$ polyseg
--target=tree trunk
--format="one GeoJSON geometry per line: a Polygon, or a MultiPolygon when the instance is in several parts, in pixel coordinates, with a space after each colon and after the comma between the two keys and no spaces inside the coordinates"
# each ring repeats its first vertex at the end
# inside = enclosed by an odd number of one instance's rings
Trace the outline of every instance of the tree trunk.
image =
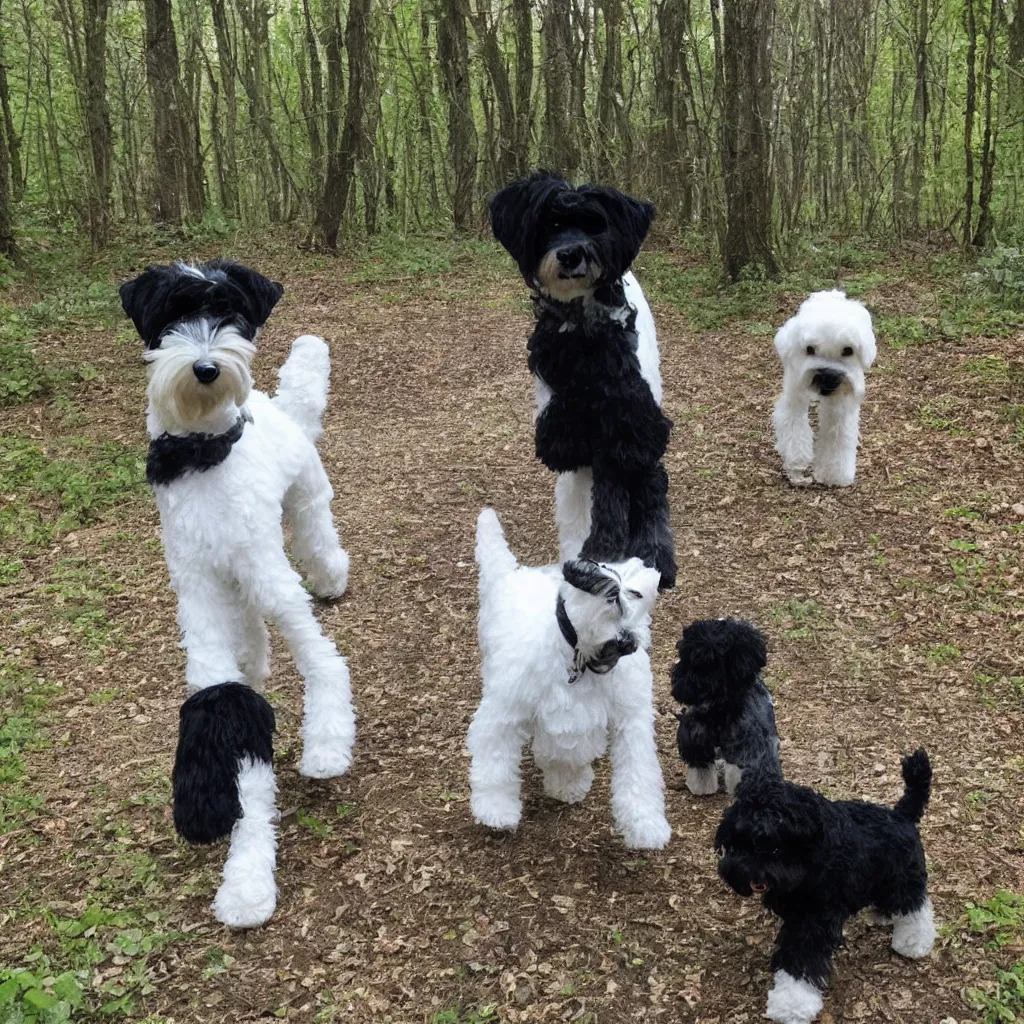
{"type": "Polygon", "coordinates": [[[498,114],[498,128],[492,135],[492,142],[498,147],[495,156],[495,185],[505,184],[515,176],[518,162],[515,154],[516,136],[516,117],[509,68],[498,39],[498,26],[491,16],[489,0],[477,0],[476,10],[470,13],[480,52],[493,92],[498,114]]]}
{"type": "Polygon", "coordinates": [[[335,103],[340,104],[341,43],[340,38],[340,12],[335,4],[325,44],[325,52],[328,68],[328,111],[327,134],[328,153],[325,184],[318,222],[318,230],[324,244],[331,249],[336,248],[342,217],[348,202],[357,157],[363,146],[362,124],[364,84],[371,76],[370,20],[371,0],[350,0],[346,24],[344,41],[348,54],[348,94],[340,142],[336,142],[338,131],[337,119],[330,116],[331,97],[336,97],[335,103]]]}
{"type": "Polygon", "coordinates": [[[530,164],[532,113],[532,98],[534,63],[533,25],[531,0],[512,0],[512,8],[515,30],[516,71],[515,76],[515,126],[513,152],[516,162],[515,172],[520,176],[527,174],[530,164]]]}
{"type": "Polygon", "coordinates": [[[760,266],[769,276],[777,276],[779,269],[772,245],[772,198],[769,155],[771,118],[771,42],[775,0],[726,0],[723,25],[724,45],[723,63],[724,87],[721,150],[727,212],[727,224],[723,259],[726,278],[735,282],[747,266],[760,266]]]}
{"type": "Polygon", "coordinates": [[[21,260],[14,233],[11,172],[11,157],[6,124],[0,120],[0,253],[16,264],[21,260]]]}
{"type": "Polygon", "coordinates": [[[618,104],[622,102],[621,30],[621,0],[601,0],[600,7],[604,22],[604,52],[597,98],[597,169],[600,178],[610,180],[616,174],[616,157],[620,148],[618,133],[618,104]]]}
{"type": "Polygon", "coordinates": [[[477,135],[472,108],[466,9],[462,6],[466,0],[441,0],[439,13],[438,36],[438,57],[448,104],[448,150],[454,173],[452,192],[452,216],[455,229],[461,232],[468,231],[472,227],[477,154],[477,135]]]}
{"type": "Polygon", "coordinates": [[[973,144],[974,118],[976,110],[976,80],[975,75],[976,53],[976,23],[974,5],[974,0],[965,0],[965,17],[968,36],[966,59],[966,92],[964,130],[965,176],[963,243],[965,248],[970,245],[973,235],[974,173],[974,157],[973,144]]]}
{"type": "Polygon", "coordinates": [[[234,43],[223,0],[212,0],[211,6],[217,49],[221,88],[223,93],[225,113],[224,148],[224,201],[227,212],[237,218],[241,216],[237,142],[237,62],[234,43]]]}
{"type": "Polygon", "coordinates": [[[985,89],[984,122],[982,152],[982,173],[978,196],[979,218],[973,241],[975,248],[984,248],[990,240],[994,226],[991,211],[996,153],[996,127],[993,122],[993,71],[995,44],[999,14],[999,0],[992,0],[987,31],[986,50],[984,70],[985,89]]]}
{"type": "Polygon", "coordinates": [[[156,220],[174,226],[180,225],[184,219],[202,212],[189,209],[189,165],[192,147],[191,132],[188,123],[186,105],[179,77],[179,60],[170,0],[144,0],[146,27],[145,49],[147,80],[150,94],[155,168],[154,181],[154,215],[156,220]]]}
{"type": "Polygon", "coordinates": [[[112,151],[112,133],[107,96],[106,81],[107,20],[109,0],[83,0],[83,24],[85,40],[85,114],[91,164],[91,178],[89,190],[89,221],[91,243],[95,249],[106,244],[109,234],[112,151]]]}
{"type": "MultiPolygon", "coordinates": [[[[20,153],[20,138],[15,126],[10,103],[4,42],[4,33],[0,30],[0,112],[2,112],[3,125],[6,135],[6,143],[9,154],[10,193],[15,200],[21,199],[24,183],[22,172],[20,153]]],[[[26,82],[26,93],[30,93],[30,82],[26,82]]],[[[0,12],[2,12],[2,0],[0,0],[0,12]]],[[[31,61],[31,54],[25,58],[31,61]]]]}
{"type": "Polygon", "coordinates": [[[570,112],[572,96],[570,85],[573,79],[571,9],[570,0],[545,0],[541,37],[544,87],[545,91],[545,110],[541,163],[570,177],[579,166],[579,153],[574,143],[575,135],[571,128],[570,112]]]}

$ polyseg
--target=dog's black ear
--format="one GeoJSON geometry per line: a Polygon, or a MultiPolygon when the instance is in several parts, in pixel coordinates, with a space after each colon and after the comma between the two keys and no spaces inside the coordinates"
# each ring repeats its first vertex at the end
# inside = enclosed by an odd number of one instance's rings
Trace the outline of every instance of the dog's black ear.
{"type": "Polygon", "coordinates": [[[541,169],[504,187],[490,198],[488,206],[491,225],[495,239],[509,252],[525,278],[529,279],[535,268],[538,221],[550,196],[570,188],[564,179],[555,172],[541,169]]]}
{"type": "MultiPolygon", "coordinates": [[[[174,282],[180,277],[173,266],[153,265],[133,280],[124,282],[118,289],[124,311],[131,320],[147,348],[157,346],[161,334],[176,318],[181,304],[177,300],[174,282]]],[[[204,282],[194,281],[186,284],[186,290],[196,290],[204,287],[204,282]]]]}
{"type": "Polygon", "coordinates": [[[740,804],[735,802],[725,810],[714,837],[714,849],[720,853],[736,844],[737,825],[741,812],[740,804]]]}
{"type": "Polygon", "coordinates": [[[255,328],[262,327],[284,292],[284,285],[273,281],[251,268],[230,260],[214,260],[204,265],[203,269],[220,270],[248,299],[249,311],[245,314],[255,328]]]}
{"type": "Polygon", "coordinates": [[[599,563],[588,559],[575,559],[565,562],[562,568],[565,581],[575,588],[596,596],[602,597],[609,603],[618,603],[620,595],[620,585],[618,580],[607,572],[599,563]]]}
{"type": "Polygon", "coordinates": [[[605,270],[617,278],[629,270],[650,230],[656,211],[652,203],[635,199],[613,188],[602,186],[588,186],[580,190],[583,196],[599,204],[607,217],[609,239],[612,245],[611,257],[616,265],[605,270]]]}

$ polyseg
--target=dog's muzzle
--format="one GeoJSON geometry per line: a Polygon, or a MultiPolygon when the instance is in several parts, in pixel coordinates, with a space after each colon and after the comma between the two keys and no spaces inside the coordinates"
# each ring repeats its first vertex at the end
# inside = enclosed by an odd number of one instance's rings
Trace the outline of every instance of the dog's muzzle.
{"type": "Polygon", "coordinates": [[[829,396],[839,389],[846,380],[846,375],[838,370],[822,367],[815,372],[811,382],[812,386],[823,396],[829,396]]]}
{"type": "Polygon", "coordinates": [[[195,361],[192,367],[194,375],[200,383],[207,384],[211,383],[219,377],[220,373],[220,369],[216,364],[209,362],[195,361]]]}
{"type": "Polygon", "coordinates": [[[562,246],[555,253],[558,263],[559,277],[563,279],[577,279],[585,277],[588,271],[588,258],[586,247],[581,244],[562,246]]]}

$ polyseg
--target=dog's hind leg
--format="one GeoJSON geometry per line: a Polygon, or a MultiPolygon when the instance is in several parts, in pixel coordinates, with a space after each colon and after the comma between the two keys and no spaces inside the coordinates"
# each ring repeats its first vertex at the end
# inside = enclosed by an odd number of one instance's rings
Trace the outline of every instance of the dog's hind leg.
{"type": "Polygon", "coordinates": [[[330,640],[324,636],[312,611],[310,595],[302,588],[300,578],[281,551],[262,552],[262,560],[252,565],[243,580],[243,586],[249,589],[248,599],[260,609],[263,615],[277,626],[288,645],[304,683],[303,753],[299,768],[301,775],[317,778],[329,778],[344,775],[351,763],[356,728],[347,663],[330,640]]]}
{"type": "Polygon", "coordinates": [[[577,558],[591,530],[591,497],[593,474],[589,466],[574,472],[562,473],[558,475],[555,486],[555,514],[559,537],[559,559],[561,563],[577,558]]]}
{"type": "Polygon", "coordinates": [[[915,910],[904,913],[892,913],[891,918],[893,926],[892,949],[902,956],[915,959],[923,957],[931,951],[936,937],[936,931],[932,906],[930,901],[926,895],[923,901],[915,910]]]}
{"type": "Polygon", "coordinates": [[[349,565],[349,554],[341,547],[329,505],[335,495],[317,455],[312,450],[300,474],[287,493],[283,504],[286,517],[292,529],[292,547],[295,555],[302,565],[311,590],[319,598],[337,598],[343,594],[347,586],[349,565]]]}
{"type": "Polygon", "coordinates": [[[807,486],[813,482],[810,471],[814,458],[814,438],[809,419],[809,399],[801,389],[794,394],[784,392],[775,405],[772,418],[775,435],[775,446],[782,458],[784,472],[793,486],[807,486]]]}
{"type": "Polygon", "coordinates": [[[620,662],[614,671],[627,677],[615,680],[616,691],[629,695],[629,703],[617,703],[610,726],[611,786],[611,804],[616,827],[628,847],[634,849],[662,849],[671,839],[671,828],[665,815],[664,786],[658,755],[654,727],[654,711],[651,700],[650,662],[645,651],[641,650],[620,662]]]}
{"type": "Polygon", "coordinates": [[[849,486],[855,481],[859,426],[860,400],[855,396],[842,393],[823,398],[818,405],[818,435],[813,468],[814,479],[820,484],[828,486],[849,486]]]}
{"type": "Polygon", "coordinates": [[[630,495],[628,485],[615,470],[596,468],[593,475],[590,530],[581,550],[581,557],[606,562],[624,560],[638,553],[631,550],[630,521],[630,495]]]}
{"type": "Polygon", "coordinates": [[[467,747],[471,756],[470,774],[471,808],[474,819],[481,824],[496,829],[513,829],[518,826],[521,815],[521,767],[522,750],[528,736],[523,722],[509,716],[497,702],[484,698],[473,717],[467,735],[467,747]]]}

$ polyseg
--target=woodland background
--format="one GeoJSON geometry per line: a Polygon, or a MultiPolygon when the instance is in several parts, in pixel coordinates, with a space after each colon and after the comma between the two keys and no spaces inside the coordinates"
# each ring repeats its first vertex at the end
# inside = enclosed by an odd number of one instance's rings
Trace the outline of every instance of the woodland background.
{"type": "Polygon", "coordinates": [[[936,232],[969,248],[1014,241],[1022,230],[1021,173],[1024,142],[1024,0],[347,0],[0,0],[0,250],[16,261],[21,228],[81,233],[100,248],[119,230],[139,225],[292,226],[309,244],[334,249],[345,236],[424,230],[483,231],[488,192],[539,164],[619,186],[658,203],[661,227],[689,236],[721,255],[727,277],[775,271],[801,233],[857,234],[899,240],[936,232]]]}

